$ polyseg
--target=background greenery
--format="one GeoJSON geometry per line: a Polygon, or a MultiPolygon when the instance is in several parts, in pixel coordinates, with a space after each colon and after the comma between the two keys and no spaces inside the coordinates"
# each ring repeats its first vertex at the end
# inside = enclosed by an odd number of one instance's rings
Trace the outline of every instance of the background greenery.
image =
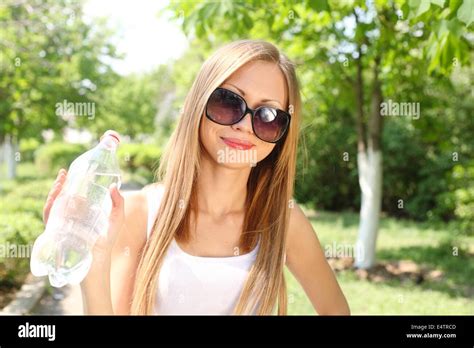
{"type": "MultiPolygon", "coordinates": [[[[418,120],[408,117],[385,118],[382,138],[383,160],[383,216],[377,248],[378,261],[410,260],[443,271],[442,281],[408,282],[394,279],[378,283],[362,279],[351,269],[337,273],[354,313],[388,314],[393,313],[473,313],[474,193],[474,102],[472,85],[473,31],[474,10],[469,0],[309,1],[267,1],[173,2],[159,15],[171,18],[181,25],[189,40],[189,49],[181,58],[146,73],[122,76],[113,71],[108,61],[121,58],[111,42],[114,34],[105,21],[84,22],[81,0],[33,0],[26,6],[12,0],[5,0],[0,6],[0,142],[11,139],[17,150],[17,177],[5,179],[5,165],[0,162],[0,242],[31,243],[42,230],[41,208],[55,173],[92,145],[105,130],[112,128],[125,136],[118,155],[126,181],[142,185],[151,182],[163,148],[175,124],[177,114],[202,62],[219,46],[231,40],[246,38],[264,39],[275,43],[296,63],[303,99],[303,119],[295,197],[309,211],[318,212],[311,221],[323,244],[355,243],[360,203],[357,168],[356,100],[353,85],[359,58],[365,82],[364,108],[369,111],[372,85],[371,69],[377,56],[381,58],[381,81],[385,100],[421,103],[421,116],[418,120]],[[95,118],[57,116],[54,105],[63,101],[95,103],[95,118]],[[91,134],[91,142],[75,144],[64,142],[64,136],[70,128],[91,134]],[[362,21],[351,31],[350,18],[357,14],[362,21]],[[452,246],[459,247],[459,256],[453,256],[452,246]],[[361,53],[354,50],[355,46],[363,47],[361,53]]],[[[0,286],[19,284],[28,268],[28,261],[0,259],[0,286]]],[[[302,290],[289,273],[290,313],[314,313],[302,290]]]]}

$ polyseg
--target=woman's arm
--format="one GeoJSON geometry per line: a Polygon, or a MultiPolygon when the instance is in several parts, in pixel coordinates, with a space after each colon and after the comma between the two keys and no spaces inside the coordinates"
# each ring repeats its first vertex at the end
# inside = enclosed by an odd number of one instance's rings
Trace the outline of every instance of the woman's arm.
{"type": "Polygon", "coordinates": [[[298,205],[295,205],[290,214],[290,221],[287,242],[287,249],[286,264],[289,269],[302,286],[318,314],[323,315],[350,315],[350,310],[348,304],[332,270],[326,259],[320,243],[314,230],[310,222],[298,205]]]}
{"type": "Polygon", "coordinates": [[[110,271],[111,255],[107,255],[100,264],[96,262],[93,263],[89,272],[81,283],[81,289],[84,314],[91,315],[111,315],[115,314],[113,309],[111,297],[110,284],[110,271]]]}
{"type": "Polygon", "coordinates": [[[142,191],[124,193],[123,202],[123,218],[116,216],[116,207],[112,210],[110,233],[117,233],[115,240],[105,247],[98,242],[94,249],[94,261],[88,274],[81,284],[84,314],[101,314],[105,315],[120,314],[129,314],[134,285],[135,275],[139,261],[140,253],[146,241],[146,201],[146,197],[142,191]],[[118,232],[113,231],[118,228],[118,232]]]}
{"type": "Polygon", "coordinates": [[[134,288],[136,274],[142,252],[146,242],[147,214],[148,214],[146,193],[143,190],[124,193],[125,205],[125,222],[112,251],[111,275],[110,277],[112,302],[115,314],[126,315],[130,314],[130,310],[134,288]]]}
{"type": "Polygon", "coordinates": [[[110,315],[114,314],[111,297],[110,273],[112,249],[124,224],[124,199],[115,185],[109,190],[112,201],[112,207],[109,219],[109,224],[107,233],[103,236],[99,236],[92,250],[92,263],[88,273],[81,283],[81,288],[84,314],[99,314],[110,315]]]}

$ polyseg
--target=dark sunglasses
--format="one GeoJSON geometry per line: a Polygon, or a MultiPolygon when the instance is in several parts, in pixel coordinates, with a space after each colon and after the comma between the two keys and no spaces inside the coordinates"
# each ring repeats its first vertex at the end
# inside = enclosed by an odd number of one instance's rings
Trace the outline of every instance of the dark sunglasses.
{"type": "Polygon", "coordinates": [[[206,105],[206,117],[212,121],[221,125],[232,125],[240,122],[249,112],[251,115],[251,121],[254,134],[260,139],[266,142],[275,143],[279,141],[287,131],[291,117],[288,113],[282,110],[265,106],[261,106],[255,109],[250,109],[244,99],[239,95],[225,88],[217,88],[210,96],[206,105]]]}

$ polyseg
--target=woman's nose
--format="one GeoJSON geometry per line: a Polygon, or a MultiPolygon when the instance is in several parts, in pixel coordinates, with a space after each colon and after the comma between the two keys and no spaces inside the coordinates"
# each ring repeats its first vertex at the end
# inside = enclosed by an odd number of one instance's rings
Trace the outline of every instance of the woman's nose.
{"type": "Polygon", "coordinates": [[[237,123],[231,126],[234,130],[238,130],[249,133],[249,134],[253,134],[253,131],[251,122],[251,118],[252,116],[250,112],[246,112],[248,113],[237,123]]]}

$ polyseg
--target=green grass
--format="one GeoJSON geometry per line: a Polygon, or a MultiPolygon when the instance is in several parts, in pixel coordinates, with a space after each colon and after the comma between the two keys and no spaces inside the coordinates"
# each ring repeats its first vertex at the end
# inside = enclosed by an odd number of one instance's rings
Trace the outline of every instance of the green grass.
{"type": "MultiPolygon", "coordinates": [[[[425,281],[418,285],[410,281],[390,280],[379,284],[365,280],[359,280],[352,270],[336,273],[339,283],[349,303],[352,314],[358,315],[369,314],[385,315],[396,314],[408,315],[419,314],[445,315],[450,314],[474,314],[474,236],[469,236],[458,232],[453,224],[439,224],[419,223],[383,217],[377,243],[377,260],[383,261],[411,260],[423,266],[441,270],[444,275],[441,281],[425,281]],[[453,255],[453,248],[457,248],[457,256],[453,255]]],[[[315,216],[308,212],[310,219],[323,247],[334,243],[341,244],[354,245],[357,239],[358,215],[351,213],[320,213],[315,216]]],[[[286,276],[288,285],[289,303],[288,314],[315,314],[315,311],[300,285],[287,269],[286,276]]]]}

